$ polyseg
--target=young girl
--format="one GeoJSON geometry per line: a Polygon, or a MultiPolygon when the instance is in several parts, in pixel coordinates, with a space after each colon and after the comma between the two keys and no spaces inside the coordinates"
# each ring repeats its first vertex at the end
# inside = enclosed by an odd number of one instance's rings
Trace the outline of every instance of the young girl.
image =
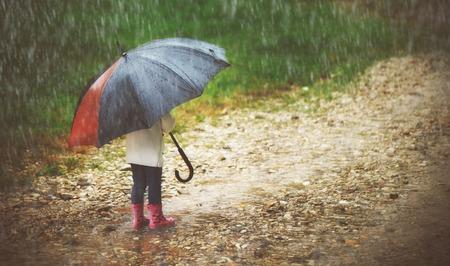
{"type": "Polygon", "coordinates": [[[163,152],[164,146],[163,137],[163,133],[167,133],[172,131],[175,124],[175,120],[169,112],[149,129],[141,130],[127,134],[126,140],[127,152],[126,158],[127,162],[131,164],[133,179],[134,182],[131,193],[131,197],[133,216],[132,228],[137,228],[148,225],[150,229],[156,229],[173,226],[175,222],[173,218],[166,218],[163,214],[161,200],[161,181],[163,161],[163,152]],[[143,211],[144,207],[144,193],[147,186],[148,188],[148,203],[147,207],[149,215],[148,219],[144,217],[143,211]]]}

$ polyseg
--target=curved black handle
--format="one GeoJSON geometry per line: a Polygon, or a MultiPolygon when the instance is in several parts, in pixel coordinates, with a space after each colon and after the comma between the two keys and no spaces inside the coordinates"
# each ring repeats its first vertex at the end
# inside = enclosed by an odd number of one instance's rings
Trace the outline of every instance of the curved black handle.
{"type": "Polygon", "coordinates": [[[172,139],[177,147],[179,152],[189,169],[189,174],[188,178],[184,179],[181,178],[178,170],[175,170],[175,175],[178,181],[185,183],[189,181],[193,178],[194,170],[192,165],[182,149],[179,145],[172,133],[170,132],[169,134],[172,139]]]}

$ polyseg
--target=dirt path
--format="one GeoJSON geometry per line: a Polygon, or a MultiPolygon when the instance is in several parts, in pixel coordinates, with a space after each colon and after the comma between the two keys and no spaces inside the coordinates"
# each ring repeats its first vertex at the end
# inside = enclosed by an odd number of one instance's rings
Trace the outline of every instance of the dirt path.
{"type": "MultiPolygon", "coordinates": [[[[399,144],[407,151],[400,157],[406,168],[398,174],[408,178],[401,190],[401,195],[395,203],[387,206],[380,205],[369,218],[376,220],[375,227],[364,228],[361,233],[362,237],[361,245],[357,248],[338,248],[322,263],[386,265],[450,265],[450,259],[450,172],[450,141],[449,143],[450,123],[449,111],[450,105],[450,92],[449,57],[443,56],[409,58],[391,61],[395,66],[406,67],[405,71],[392,71],[389,80],[385,86],[389,90],[401,84],[406,85],[400,87],[386,104],[393,103],[394,107],[389,116],[394,119],[399,118],[401,122],[397,125],[389,124],[400,130],[400,134],[392,136],[401,140],[399,144]],[[407,126],[416,123],[416,127],[407,126]]],[[[381,64],[371,72],[377,73],[386,66],[381,64]]]]}
{"type": "Polygon", "coordinates": [[[449,161],[450,149],[450,54],[442,54],[396,58],[378,64],[368,71],[355,86],[357,93],[336,95],[334,101],[305,103],[300,99],[301,89],[293,92],[294,102],[270,101],[262,108],[227,112],[217,120],[207,120],[180,136],[197,173],[189,184],[174,183],[173,170],[184,165],[172,144],[168,144],[163,199],[166,214],[178,218],[177,226],[166,231],[131,230],[129,207],[130,172],[125,171],[123,142],[119,141],[97,152],[91,151],[89,162],[85,171],[58,178],[42,177],[28,190],[1,195],[2,215],[0,222],[0,263],[49,264],[125,264],[129,263],[184,264],[377,264],[382,265],[415,264],[442,265],[449,261],[450,215],[448,211],[450,203],[449,161]],[[318,111],[308,111],[319,106],[318,111]]]}

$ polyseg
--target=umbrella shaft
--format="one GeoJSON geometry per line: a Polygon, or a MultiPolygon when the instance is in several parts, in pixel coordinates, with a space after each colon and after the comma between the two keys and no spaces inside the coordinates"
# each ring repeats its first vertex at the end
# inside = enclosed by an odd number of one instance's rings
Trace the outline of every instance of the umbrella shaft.
{"type": "Polygon", "coordinates": [[[181,148],[178,143],[173,134],[172,133],[171,131],[169,134],[175,144],[180,151],[181,148]]]}

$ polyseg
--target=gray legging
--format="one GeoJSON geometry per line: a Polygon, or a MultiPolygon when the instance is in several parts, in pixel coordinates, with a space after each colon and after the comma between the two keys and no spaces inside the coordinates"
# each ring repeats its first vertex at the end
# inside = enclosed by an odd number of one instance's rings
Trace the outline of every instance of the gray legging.
{"type": "Polygon", "coordinates": [[[132,204],[138,204],[143,203],[144,199],[144,193],[147,186],[148,186],[148,198],[149,204],[154,205],[161,204],[161,184],[162,168],[158,167],[153,167],[145,166],[141,165],[131,164],[132,171],[134,184],[133,183],[131,194],[131,198],[132,204]]]}

